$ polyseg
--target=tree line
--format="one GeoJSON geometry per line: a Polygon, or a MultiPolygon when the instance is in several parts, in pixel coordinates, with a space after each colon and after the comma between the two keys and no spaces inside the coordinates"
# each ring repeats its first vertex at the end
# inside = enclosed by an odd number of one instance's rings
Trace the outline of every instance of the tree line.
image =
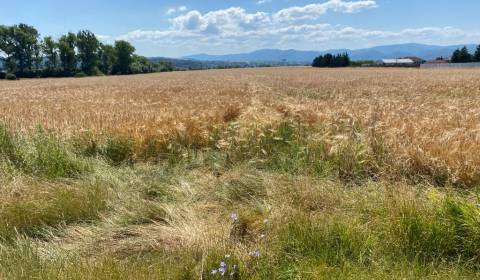
{"type": "Polygon", "coordinates": [[[347,67],[351,65],[351,60],[348,54],[349,53],[346,53],[334,55],[330,53],[328,53],[324,55],[321,55],[315,58],[312,64],[313,67],[329,67],[333,68],[340,67],[347,67]]]}
{"type": "Polygon", "coordinates": [[[122,40],[115,41],[113,45],[105,44],[100,41],[95,34],[87,30],[82,30],[76,33],[69,33],[61,36],[57,41],[50,36],[41,39],[38,30],[28,24],[20,24],[10,26],[0,25],[0,59],[8,74],[20,77],[56,77],[105,75],[149,73],[174,70],[172,64],[168,62],[161,62],[155,63],[151,62],[145,57],[135,55],[135,48],[129,42],[122,40]]]}
{"type": "Polygon", "coordinates": [[[454,63],[463,63],[476,62],[480,62],[480,45],[479,45],[474,53],[475,54],[471,54],[466,46],[460,49],[456,49],[453,53],[451,58],[451,62],[454,63]]]}

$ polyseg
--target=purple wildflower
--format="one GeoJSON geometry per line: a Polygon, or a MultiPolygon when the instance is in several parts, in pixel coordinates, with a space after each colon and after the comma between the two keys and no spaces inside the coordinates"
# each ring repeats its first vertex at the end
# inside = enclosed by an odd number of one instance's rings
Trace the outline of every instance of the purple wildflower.
{"type": "Polygon", "coordinates": [[[256,258],[260,257],[261,254],[259,250],[257,250],[250,252],[249,255],[254,258],[256,258]]]}
{"type": "Polygon", "coordinates": [[[235,222],[238,221],[238,214],[234,212],[235,213],[232,213],[230,217],[234,223],[235,222]]]}

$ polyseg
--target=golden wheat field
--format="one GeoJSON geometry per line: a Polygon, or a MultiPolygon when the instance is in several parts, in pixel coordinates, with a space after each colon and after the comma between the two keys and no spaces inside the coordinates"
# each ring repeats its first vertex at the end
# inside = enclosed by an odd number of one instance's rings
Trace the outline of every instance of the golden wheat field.
{"type": "Polygon", "coordinates": [[[62,134],[69,134],[84,130],[100,133],[113,133],[131,136],[140,141],[152,138],[169,139],[170,135],[182,134],[187,141],[205,141],[213,127],[222,127],[232,121],[236,121],[247,126],[278,122],[285,118],[294,118],[310,125],[321,125],[329,131],[321,136],[334,142],[342,140],[342,127],[357,127],[365,138],[372,136],[379,137],[394,151],[395,159],[403,165],[413,165],[430,173],[450,173],[453,181],[460,180],[467,182],[480,180],[480,72],[475,70],[366,69],[320,70],[305,68],[273,68],[265,69],[217,70],[193,72],[181,72],[123,77],[106,77],[79,79],[47,79],[0,83],[0,105],[1,117],[6,125],[16,130],[28,130],[39,125],[62,134]]]}
{"type": "Polygon", "coordinates": [[[480,71],[363,68],[323,69],[293,67],[179,72],[143,75],[56,79],[30,79],[0,82],[0,279],[339,279],[480,279],[480,71]]]}

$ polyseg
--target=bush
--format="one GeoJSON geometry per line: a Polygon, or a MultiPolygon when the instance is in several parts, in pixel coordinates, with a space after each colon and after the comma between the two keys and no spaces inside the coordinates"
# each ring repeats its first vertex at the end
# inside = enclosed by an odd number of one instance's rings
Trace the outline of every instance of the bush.
{"type": "Polygon", "coordinates": [[[95,67],[92,71],[92,76],[105,76],[105,74],[97,67],[95,67]]]}
{"type": "Polygon", "coordinates": [[[87,77],[87,74],[83,72],[79,72],[75,74],[74,77],[77,78],[82,78],[87,77]]]}
{"type": "Polygon", "coordinates": [[[5,77],[5,79],[10,80],[17,80],[17,78],[15,74],[11,73],[7,73],[5,77]]]}
{"type": "Polygon", "coordinates": [[[119,137],[109,137],[104,147],[102,148],[101,153],[112,165],[119,165],[125,163],[132,163],[134,159],[134,144],[135,144],[133,140],[129,138],[119,137]]]}

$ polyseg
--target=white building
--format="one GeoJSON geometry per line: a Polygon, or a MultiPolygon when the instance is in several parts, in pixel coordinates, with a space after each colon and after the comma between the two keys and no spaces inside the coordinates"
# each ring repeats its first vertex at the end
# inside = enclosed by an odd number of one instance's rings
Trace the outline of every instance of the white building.
{"type": "Polygon", "coordinates": [[[413,60],[408,58],[403,58],[405,59],[384,59],[377,61],[377,65],[387,67],[411,67],[416,66],[416,64],[413,60]]]}

